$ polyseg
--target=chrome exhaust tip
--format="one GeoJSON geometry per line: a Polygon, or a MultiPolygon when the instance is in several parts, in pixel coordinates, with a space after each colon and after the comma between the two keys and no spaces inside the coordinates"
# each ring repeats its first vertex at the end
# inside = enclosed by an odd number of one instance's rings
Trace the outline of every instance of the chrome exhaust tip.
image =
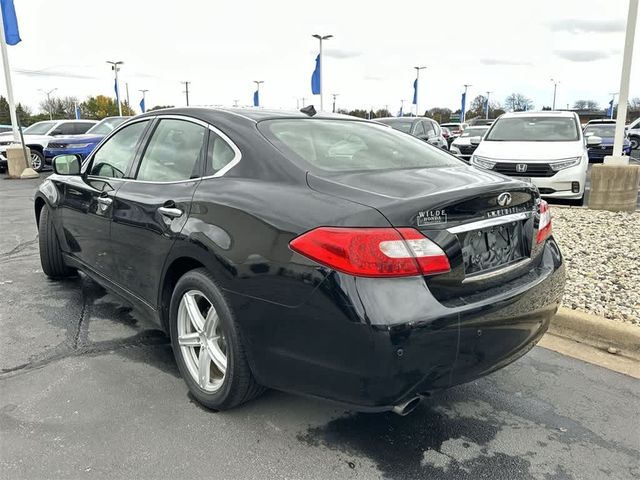
{"type": "Polygon", "coordinates": [[[423,398],[419,396],[417,396],[401,404],[393,406],[392,411],[397,414],[401,416],[405,416],[412,412],[420,403],[423,398]]]}

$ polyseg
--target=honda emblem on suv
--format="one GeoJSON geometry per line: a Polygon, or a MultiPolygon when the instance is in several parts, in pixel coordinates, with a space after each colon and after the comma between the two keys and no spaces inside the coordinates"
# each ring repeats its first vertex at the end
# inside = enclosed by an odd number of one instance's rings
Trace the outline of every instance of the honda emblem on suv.
{"type": "Polygon", "coordinates": [[[497,202],[499,206],[505,207],[511,204],[512,200],[512,197],[510,193],[506,192],[500,194],[497,198],[497,202]]]}
{"type": "Polygon", "coordinates": [[[521,173],[523,173],[527,171],[527,164],[516,164],[516,172],[521,173]]]}

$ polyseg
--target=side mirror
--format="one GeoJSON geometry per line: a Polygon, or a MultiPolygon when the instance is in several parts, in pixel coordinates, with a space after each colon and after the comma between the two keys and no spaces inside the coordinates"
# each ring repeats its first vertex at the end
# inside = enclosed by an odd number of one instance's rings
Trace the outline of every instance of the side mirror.
{"type": "Polygon", "coordinates": [[[478,146],[480,143],[482,139],[482,137],[477,136],[475,137],[471,137],[470,140],[470,144],[476,146],[478,146]]]}
{"type": "Polygon", "coordinates": [[[81,159],[79,155],[73,154],[68,154],[64,155],[59,155],[53,158],[53,162],[52,162],[54,173],[61,175],[79,175],[80,173],[81,159]]]}
{"type": "Polygon", "coordinates": [[[586,141],[587,147],[593,147],[601,145],[602,141],[602,138],[594,135],[589,135],[591,136],[588,136],[586,141]]]}

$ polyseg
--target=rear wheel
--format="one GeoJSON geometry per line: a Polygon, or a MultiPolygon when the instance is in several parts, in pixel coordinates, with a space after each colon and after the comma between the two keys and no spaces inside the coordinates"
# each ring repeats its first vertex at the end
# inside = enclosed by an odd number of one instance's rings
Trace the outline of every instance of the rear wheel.
{"type": "Polygon", "coordinates": [[[631,149],[634,150],[639,148],[640,146],[640,137],[631,137],[630,139],[631,149]]]}
{"type": "Polygon", "coordinates": [[[41,210],[38,224],[39,232],[39,249],[41,264],[44,274],[51,278],[62,278],[74,275],[76,270],[66,267],[62,254],[58,237],[53,224],[50,214],[50,210],[48,206],[44,205],[41,210]]]}
{"type": "Polygon", "coordinates": [[[206,407],[217,410],[226,410],[237,406],[257,396],[263,389],[255,382],[247,360],[242,340],[231,310],[211,275],[205,269],[196,269],[185,274],[178,282],[172,295],[170,310],[170,332],[173,351],[181,374],[193,396],[206,407]]]}
{"type": "Polygon", "coordinates": [[[41,172],[44,167],[44,155],[36,150],[30,150],[30,162],[31,168],[37,172],[41,172]]]}

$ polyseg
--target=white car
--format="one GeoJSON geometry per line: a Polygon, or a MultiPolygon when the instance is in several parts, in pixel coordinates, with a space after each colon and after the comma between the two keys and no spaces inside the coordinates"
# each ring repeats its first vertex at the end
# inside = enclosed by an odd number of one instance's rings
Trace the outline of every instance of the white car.
{"type": "MultiPolygon", "coordinates": [[[[98,122],[94,120],[54,120],[37,122],[23,130],[23,136],[25,144],[31,151],[31,167],[37,171],[41,171],[44,166],[44,150],[50,140],[57,136],[67,136],[83,134],[98,122]]],[[[0,134],[0,171],[5,170],[7,166],[6,152],[7,146],[13,142],[13,132],[9,132],[0,134]]]]}
{"type": "Polygon", "coordinates": [[[626,134],[630,141],[631,145],[631,149],[634,150],[640,148],[640,118],[638,118],[627,127],[626,128],[626,134]]]}
{"type": "Polygon", "coordinates": [[[471,143],[471,139],[480,138],[488,131],[489,126],[469,126],[453,141],[449,149],[451,153],[468,162],[469,161],[477,146],[477,144],[471,143]]]}
{"type": "Polygon", "coordinates": [[[598,146],[603,140],[596,136],[591,136],[585,141],[577,114],[573,112],[545,111],[508,113],[499,117],[481,140],[471,159],[473,165],[514,177],[530,181],[538,188],[542,197],[569,200],[577,204],[582,204],[584,196],[588,165],[587,147],[598,146]]]}

